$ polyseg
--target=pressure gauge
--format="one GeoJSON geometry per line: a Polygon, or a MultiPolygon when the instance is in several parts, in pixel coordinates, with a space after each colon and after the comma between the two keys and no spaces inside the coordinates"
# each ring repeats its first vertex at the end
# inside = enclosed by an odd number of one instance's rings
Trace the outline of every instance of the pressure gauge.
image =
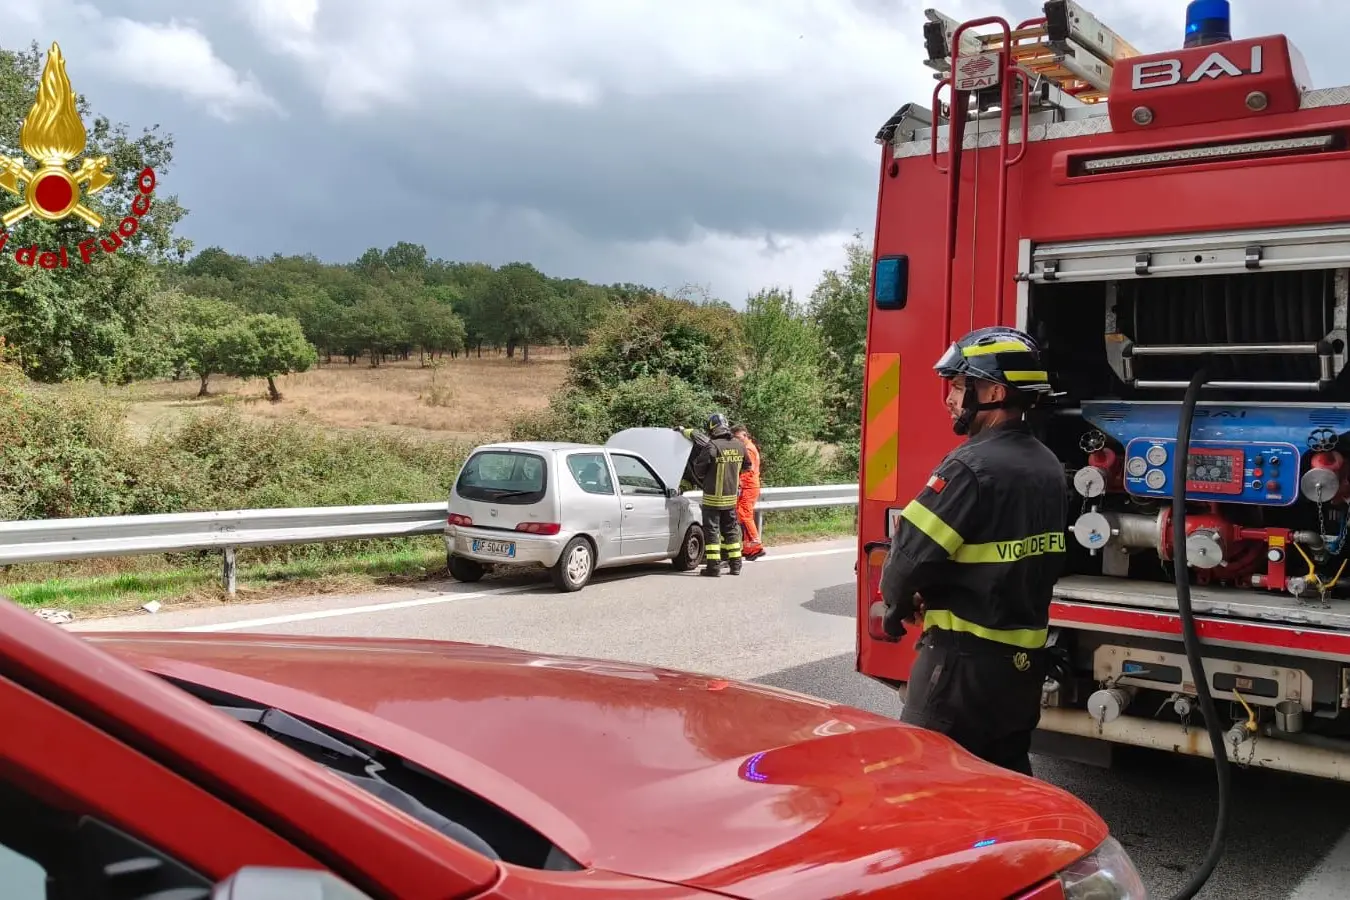
{"type": "Polygon", "coordinates": [[[1160,445],[1152,445],[1146,453],[1148,463],[1155,466],[1160,466],[1167,460],[1167,453],[1166,448],[1160,445]]]}
{"type": "Polygon", "coordinates": [[[1156,490],[1160,489],[1164,486],[1166,479],[1166,474],[1161,470],[1156,469],[1149,471],[1145,479],[1146,485],[1151,489],[1156,490]]]}
{"type": "Polygon", "coordinates": [[[1142,456],[1134,456],[1129,459],[1127,465],[1127,472],[1133,477],[1139,477],[1143,475],[1147,467],[1147,463],[1142,456]]]}

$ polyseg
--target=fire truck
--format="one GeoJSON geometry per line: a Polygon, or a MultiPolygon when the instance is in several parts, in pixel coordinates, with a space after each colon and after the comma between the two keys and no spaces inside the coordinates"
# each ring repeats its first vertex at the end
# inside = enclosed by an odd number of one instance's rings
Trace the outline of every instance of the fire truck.
{"type": "Polygon", "coordinates": [[[1176,49],[1143,54],[1075,1],[1051,0],[1040,17],[1015,24],[996,16],[961,22],[928,9],[922,35],[936,84],[927,105],[906,104],[882,128],[872,294],[868,315],[860,495],[857,670],[904,692],[919,628],[897,643],[882,641],[878,580],[899,515],[956,441],[933,364],[955,338],[978,326],[1015,325],[1039,341],[1057,395],[1032,413],[1035,432],[1063,463],[1070,513],[1046,646],[1056,665],[1045,683],[1036,751],[1105,765],[1118,744],[1219,759],[1218,745],[1230,762],[1350,781],[1350,515],[1350,376],[1345,372],[1350,301],[1350,87],[1315,88],[1298,51],[1285,35],[1232,38],[1225,22],[1190,19],[1176,49]]]}

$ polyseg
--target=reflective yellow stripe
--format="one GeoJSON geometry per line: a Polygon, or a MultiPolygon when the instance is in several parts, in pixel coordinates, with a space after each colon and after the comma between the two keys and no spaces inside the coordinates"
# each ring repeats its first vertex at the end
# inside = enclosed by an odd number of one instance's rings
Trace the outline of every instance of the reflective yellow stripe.
{"type": "Polygon", "coordinates": [[[1028,649],[1039,649],[1045,645],[1048,635],[1048,628],[1034,629],[1000,629],[988,628],[958,617],[949,610],[941,609],[928,609],[923,614],[923,629],[936,628],[954,632],[965,632],[995,642],[1028,649]]]}
{"type": "Polygon", "coordinates": [[[938,544],[950,554],[955,553],[963,543],[963,538],[937,515],[914,499],[902,511],[901,516],[938,544]]]}
{"type": "Polygon", "coordinates": [[[979,356],[1007,352],[1029,352],[1028,346],[1016,341],[1004,341],[981,345],[974,345],[963,348],[962,352],[965,357],[979,356]]]}
{"type": "Polygon", "coordinates": [[[1047,371],[1005,371],[1003,373],[1008,380],[1014,382],[1044,382],[1049,380],[1047,371]]]}
{"type": "Polygon", "coordinates": [[[1011,563],[1027,557],[1066,552],[1065,540],[1063,532],[1052,532],[1032,536],[1018,540],[973,544],[964,544],[955,551],[953,558],[957,563],[1011,563]]]}
{"type": "Polygon", "coordinates": [[[873,353],[868,356],[865,395],[865,422],[863,430],[862,462],[863,492],[864,499],[894,502],[898,496],[899,416],[900,405],[899,400],[901,366],[899,353],[873,353]]]}

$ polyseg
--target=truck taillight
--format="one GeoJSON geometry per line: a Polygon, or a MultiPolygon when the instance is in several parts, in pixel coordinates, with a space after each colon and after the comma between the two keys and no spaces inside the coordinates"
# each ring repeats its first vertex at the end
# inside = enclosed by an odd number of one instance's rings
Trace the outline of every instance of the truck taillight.
{"type": "Polygon", "coordinates": [[[523,522],[517,525],[515,530],[521,532],[542,535],[555,535],[559,533],[561,528],[560,523],[523,522]]]}
{"type": "Polygon", "coordinates": [[[873,639],[885,639],[885,633],[882,625],[884,608],[880,592],[880,585],[882,570],[889,552],[889,542],[873,542],[864,546],[862,582],[865,588],[868,607],[868,632],[873,639]]]}
{"type": "Polygon", "coordinates": [[[473,522],[471,517],[459,514],[448,514],[448,525],[471,527],[473,522]]]}

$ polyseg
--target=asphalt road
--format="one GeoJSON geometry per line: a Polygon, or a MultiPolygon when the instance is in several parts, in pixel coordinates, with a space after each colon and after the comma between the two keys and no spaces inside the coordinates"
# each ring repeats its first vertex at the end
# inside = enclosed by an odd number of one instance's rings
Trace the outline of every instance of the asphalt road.
{"type": "MultiPolygon", "coordinates": [[[[620,659],[756,681],[895,716],[900,707],[893,693],[854,672],[853,551],[850,541],[785,547],[747,566],[743,577],[713,581],[660,566],[601,574],[580,594],[556,594],[543,578],[488,578],[474,586],[449,582],[372,594],[196,609],[78,623],[76,630],[121,628],[438,638],[510,645],[536,651],[620,659]]],[[[1234,813],[1226,856],[1200,897],[1272,900],[1329,900],[1350,895],[1350,786],[1261,771],[1234,771],[1234,813]]],[[[1071,791],[1099,811],[1139,865],[1152,897],[1168,898],[1207,850],[1216,805],[1213,770],[1208,762],[1125,749],[1109,771],[1041,756],[1032,760],[1037,776],[1071,791]]]]}

